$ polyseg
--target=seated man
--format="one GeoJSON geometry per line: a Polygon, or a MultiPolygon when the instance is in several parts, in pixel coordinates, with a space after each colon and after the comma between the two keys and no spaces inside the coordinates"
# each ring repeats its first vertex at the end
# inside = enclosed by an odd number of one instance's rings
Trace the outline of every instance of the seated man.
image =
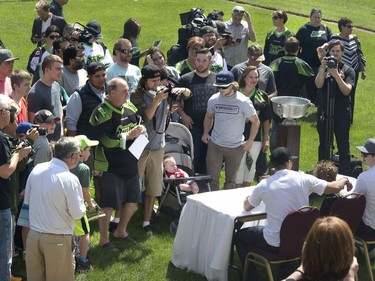
{"type": "MultiPolygon", "coordinates": [[[[336,193],[343,189],[346,185],[349,191],[352,187],[348,179],[344,177],[337,181],[329,182],[319,179],[311,175],[299,173],[291,170],[292,166],[289,150],[284,147],[278,147],[272,151],[269,159],[277,172],[269,178],[260,182],[255,188],[252,194],[245,199],[244,204],[244,210],[249,211],[264,201],[266,209],[268,225],[244,228],[237,232],[234,238],[238,254],[243,265],[245,264],[245,259],[247,252],[248,245],[254,245],[266,251],[278,253],[280,244],[280,230],[282,222],[289,212],[309,204],[309,193],[314,192],[320,195],[324,193],[328,194],[332,193],[336,193]]],[[[259,280],[257,274],[256,269],[254,264],[250,264],[249,273],[249,280],[259,280]]]]}

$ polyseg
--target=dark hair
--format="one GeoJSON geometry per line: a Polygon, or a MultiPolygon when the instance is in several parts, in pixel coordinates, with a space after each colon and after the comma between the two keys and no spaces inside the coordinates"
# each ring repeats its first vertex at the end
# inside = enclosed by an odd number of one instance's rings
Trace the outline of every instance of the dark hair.
{"type": "Polygon", "coordinates": [[[48,37],[51,33],[55,32],[60,34],[61,35],[60,29],[56,26],[55,25],[52,25],[48,26],[44,34],[45,37],[48,37]]]}
{"type": "Polygon", "coordinates": [[[310,13],[310,17],[315,13],[320,13],[322,16],[322,12],[321,9],[317,8],[313,8],[310,13]]]}
{"type": "Polygon", "coordinates": [[[285,53],[287,54],[296,53],[299,49],[299,40],[297,38],[293,37],[289,37],[284,41],[284,45],[285,53]]]}
{"type": "Polygon", "coordinates": [[[129,40],[136,39],[139,35],[141,30],[141,26],[135,18],[129,18],[124,24],[123,38],[125,38],[129,40]]]}
{"type": "Polygon", "coordinates": [[[247,66],[243,71],[243,73],[242,73],[240,78],[238,82],[240,88],[244,88],[246,86],[245,77],[252,71],[256,71],[258,74],[258,78],[259,80],[259,76],[260,76],[258,68],[255,66],[247,66]]]}
{"type": "Polygon", "coordinates": [[[208,14],[207,17],[208,19],[213,20],[217,20],[219,19],[219,15],[220,16],[224,17],[224,12],[220,10],[214,10],[208,14]]]}
{"type": "Polygon", "coordinates": [[[148,65],[147,58],[148,55],[152,56],[153,55],[156,53],[160,53],[163,56],[165,64],[166,64],[166,58],[164,53],[157,47],[156,47],[152,46],[154,47],[149,48],[146,55],[146,59],[144,61],[143,67],[144,66],[148,65]]]}
{"type": "Polygon", "coordinates": [[[63,64],[66,65],[70,65],[70,60],[75,58],[76,57],[78,52],[84,50],[84,47],[81,45],[75,46],[77,45],[70,45],[64,50],[63,55],[63,64]]]}
{"type": "Polygon", "coordinates": [[[67,38],[63,37],[59,37],[53,41],[53,51],[55,55],[59,49],[60,51],[61,49],[61,44],[66,42],[70,42],[69,41],[67,38]]]}
{"type": "Polygon", "coordinates": [[[330,51],[335,45],[339,45],[342,52],[344,52],[344,46],[342,42],[338,39],[334,40],[331,40],[328,44],[328,51],[330,51]]]}
{"type": "Polygon", "coordinates": [[[338,28],[340,32],[342,31],[342,27],[346,26],[347,24],[352,23],[352,20],[346,17],[342,17],[338,22],[338,28]]]}
{"type": "Polygon", "coordinates": [[[277,10],[273,12],[273,15],[283,19],[283,20],[284,25],[288,20],[288,16],[285,10],[277,10]]]}

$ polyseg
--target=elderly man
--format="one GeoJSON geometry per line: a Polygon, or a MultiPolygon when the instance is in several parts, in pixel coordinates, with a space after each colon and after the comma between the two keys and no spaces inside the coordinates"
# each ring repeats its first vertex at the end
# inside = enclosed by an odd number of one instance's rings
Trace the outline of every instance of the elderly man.
{"type": "MultiPolygon", "coordinates": [[[[63,67],[61,58],[55,55],[49,55],[42,61],[42,69],[43,73],[41,78],[34,84],[30,90],[28,98],[28,120],[34,120],[35,113],[43,109],[47,109],[55,116],[63,120],[62,97],[62,92],[63,90],[57,81],[60,81],[63,73],[63,67]]],[[[56,128],[54,133],[48,136],[49,141],[57,141],[63,134],[63,126],[61,121],[56,123],[56,128]]]]}
{"type": "Polygon", "coordinates": [[[256,36],[251,20],[250,14],[241,6],[235,6],[232,10],[232,19],[225,23],[226,28],[231,34],[231,40],[227,40],[227,43],[224,47],[225,56],[229,69],[235,65],[246,60],[246,55],[248,43],[248,40],[255,42],[256,40],[256,36]],[[245,21],[241,20],[245,17],[245,21]]]}
{"type": "Polygon", "coordinates": [[[366,206],[357,234],[366,236],[375,237],[375,220],[374,216],[375,212],[375,139],[372,138],[367,140],[364,146],[357,146],[357,149],[361,152],[362,160],[365,165],[369,167],[368,170],[360,174],[356,182],[354,191],[359,193],[363,193],[366,198],[366,206]]]}
{"type": "Polygon", "coordinates": [[[104,65],[100,62],[93,62],[87,67],[88,79],[85,84],[81,89],[74,92],[67,103],[66,112],[66,117],[67,135],[72,136],[84,134],[90,139],[94,139],[98,136],[95,130],[89,123],[89,118],[94,110],[104,99],[106,90],[105,86],[106,80],[106,74],[104,65]]]}
{"type": "MultiPolygon", "coordinates": [[[[276,173],[269,178],[260,182],[255,188],[250,196],[246,197],[244,201],[244,210],[248,211],[259,205],[263,201],[266,207],[267,218],[268,222],[267,226],[260,226],[245,228],[238,231],[234,239],[239,257],[243,266],[246,257],[248,245],[254,245],[266,251],[277,253],[280,245],[280,230],[282,222],[289,212],[309,204],[309,194],[312,192],[322,195],[323,193],[327,194],[336,193],[343,189],[346,184],[348,191],[353,187],[347,178],[342,178],[338,181],[328,182],[317,178],[311,175],[301,173],[291,170],[292,166],[289,150],[285,147],[278,147],[271,152],[270,159],[276,173]]],[[[249,280],[259,281],[256,269],[254,264],[250,264],[249,280]]]]}
{"type": "Polygon", "coordinates": [[[220,174],[223,162],[225,163],[225,178],[224,189],[231,189],[235,188],[235,178],[244,152],[250,149],[257,134],[260,122],[252,103],[249,98],[238,92],[238,83],[234,81],[233,74],[229,71],[222,71],[217,74],[215,86],[219,89],[219,93],[214,94],[208,101],[207,110],[204,121],[204,132],[201,140],[208,145],[206,162],[208,171],[212,178],[211,186],[212,190],[220,190],[219,184],[220,174]],[[248,139],[245,143],[242,143],[243,134],[246,120],[250,121],[252,125],[248,139]],[[211,135],[208,134],[212,129],[211,135]]]}
{"type": "Polygon", "coordinates": [[[86,209],[84,203],[81,185],[77,177],[68,170],[78,166],[81,153],[79,141],[70,137],[64,137],[55,143],[55,157],[49,162],[38,164],[32,171],[26,183],[24,203],[29,206],[30,231],[28,232],[26,251],[26,263],[27,277],[29,281],[50,280],[74,280],[74,273],[72,249],[72,237],[75,220],[79,220],[83,215],[86,209]]]}
{"type": "Polygon", "coordinates": [[[10,178],[14,171],[16,170],[18,162],[27,156],[31,151],[31,147],[24,148],[20,147],[18,148],[12,153],[6,136],[2,130],[9,125],[10,121],[11,99],[4,95],[0,95],[0,172],[0,238],[0,275],[3,280],[10,280],[11,276],[11,270],[13,250],[12,217],[11,213],[12,197],[11,182],[10,178]]]}
{"type": "Polygon", "coordinates": [[[135,139],[146,132],[144,125],[138,125],[140,120],[138,115],[135,114],[137,110],[134,105],[128,102],[129,88],[125,81],[120,78],[115,78],[108,82],[107,88],[108,94],[105,100],[95,109],[90,118],[90,123],[95,131],[99,144],[96,148],[95,152],[94,175],[94,180],[97,202],[107,216],[99,218],[99,224],[100,238],[99,245],[104,248],[116,251],[118,251],[117,247],[109,241],[108,230],[111,215],[113,209],[120,210],[120,220],[116,230],[113,233],[114,238],[132,242],[127,229],[128,224],[136,209],[137,204],[141,200],[140,193],[138,169],[137,164],[138,160],[128,149],[135,139]]]}
{"type": "Polygon", "coordinates": [[[12,92],[12,88],[11,81],[9,77],[12,73],[13,72],[14,60],[18,60],[20,58],[15,58],[10,50],[6,49],[0,49],[0,94],[5,94],[9,96],[12,92]]]}
{"type": "Polygon", "coordinates": [[[132,59],[132,43],[127,39],[121,38],[116,41],[114,45],[114,50],[117,59],[116,63],[112,64],[107,70],[107,79],[110,80],[116,77],[120,77],[124,79],[127,83],[130,89],[130,94],[136,90],[139,81],[141,77],[141,73],[140,69],[136,66],[130,63],[132,59]]]}
{"type": "Polygon", "coordinates": [[[35,5],[35,9],[39,17],[34,19],[34,21],[32,29],[31,42],[40,46],[42,45],[44,32],[45,32],[48,26],[53,25],[57,26],[62,33],[67,23],[63,17],[57,16],[50,12],[50,7],[49,3],[45,0],[39,0],[35,5]]]}

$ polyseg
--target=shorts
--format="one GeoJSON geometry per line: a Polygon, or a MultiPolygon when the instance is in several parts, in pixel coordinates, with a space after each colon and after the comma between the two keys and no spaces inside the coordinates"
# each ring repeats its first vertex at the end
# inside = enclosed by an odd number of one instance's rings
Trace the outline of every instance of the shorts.
{"type": "Polygon", "coordinates": [[[94,176],[94,184],[96,191],[96,200],[98,204],[101,208],[112,208],[118,210],[126,203],[138,203],[141,201],[141,197],[139,181],[139,176],[135,175],[134,177],[125,179],[120,177],[115,174],[107,172],[103,172],[102,176],[94,176]]]}
{"type": "Polygon", "coordinates": [[[144,184],[146,195],[153,196],[157,197],[161,195],[163,187],[163,164],[164,150],[163,149],[155,151],[144,150],[138,162],[139,175],[140,179],[144,179],[144,184]]]}
{"type": "Polygon", "coordinates": [[[74,226],[73,235],[76,236],[82,236],[90,233],[90,228],[86,214],[84,214],[84,215],[80,220],[76,220],[74,226]]]}

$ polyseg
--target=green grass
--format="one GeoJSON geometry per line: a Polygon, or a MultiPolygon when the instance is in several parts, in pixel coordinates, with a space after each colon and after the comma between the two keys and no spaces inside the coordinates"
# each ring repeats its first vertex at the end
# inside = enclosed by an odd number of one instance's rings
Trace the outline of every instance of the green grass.
{"type": "MultiPolygon", "coordinates": [[[[123,23],[130,17],[136,17],[143,27],[138,42],[142,50],[148,48],[154,40],[163,39],[161,48],[165,51],[177,41],[177,30],[180,26],[178,14],[188,11],[193,7],[202,7],[206,13],[215,8],[223,10],[225,14],[225,20],[229,19],[230,12],[235,3],[222,0],[208,0],[204,1],[190,0],[107,0],[74,0],[63,8],[68,22],[80,21],[84,24],[91,20],[97,20],[102,26],[103,40],[111,51],[115,40],[121,36],[123,23]]],[[[95,270],[87,275],[77,275],[76,280],[205,280],[204,277],[178,269],[171,265],[169,260],[174,238],[168,231],[170,219],[163,214],[156,223],[162,233],[154,237],[148,237],[141,231],[142,211],[138,210],[132,220],[129,227],[130,234],[140,242],[134,246],[119,242],[114,243],[124,251],[117,253],[108,253],[97,246],[99,237],[96,222],[92,226],[92,244],[91,255],[95,270]]],[[[32,21],[36,15],[33,9],[35,1],[17,1],[9,2],[0,0],[0,36],[7,47],[12,50],[15,56],[20,57],[21,61],[16,61],[15,68],[26,68],[28,56],[35,47],[30,41],[32,21]]],[[[368,77],[365,81],[359,81],[359,87],[357,91],[355,118],[350,134],[351,152],[359,158],[355,145],[362,145],[367,138],[375,136],[375,127],[372,115],[374,106],[375,72],[373,65],[375,58],[375,46],[374,33],[353,29],[361,40],[368,63],[367,71],[368,77]]],[[[307,15],[312,7],[320,7],[323,11],[323,17],[334,21],[343,16],[349,16],[354,21],[354,25],[371,29],[375,20],[375,7],[372,0],[350,1],[344,0],[339,2],[318,0],[313,2],[292,0],[277,1],[265,0],[251,0],[253,4],[275,8],[283,8],[295,13],[307,15]]],[[[300,170],[311,170],[317,161],[318,135],[316,131],[316,115],[299,120],[301,127],[301,143],[300,170]]],[[[266,33],[272,27],[271,18],[271,11],[255,7],[244,5],[251,14],[257,37],[257,42],[263,45],[266,33]]],[[[305,17],[290,15],[287,27],[295,32],[309,20],[305,17]]],[[[20,258],[15,258],[14,274],[25,276],[24,265],[20,258]]],[[[364,274],[364,267],[360,262],[361,268],[360,280],[368,280],[364,274]]],[[[334,33],[338,32],[336,23],[328,23],[334,33]]],[[[237,280],[237,275],[230,270],[229,280],[237,280]]]]}

